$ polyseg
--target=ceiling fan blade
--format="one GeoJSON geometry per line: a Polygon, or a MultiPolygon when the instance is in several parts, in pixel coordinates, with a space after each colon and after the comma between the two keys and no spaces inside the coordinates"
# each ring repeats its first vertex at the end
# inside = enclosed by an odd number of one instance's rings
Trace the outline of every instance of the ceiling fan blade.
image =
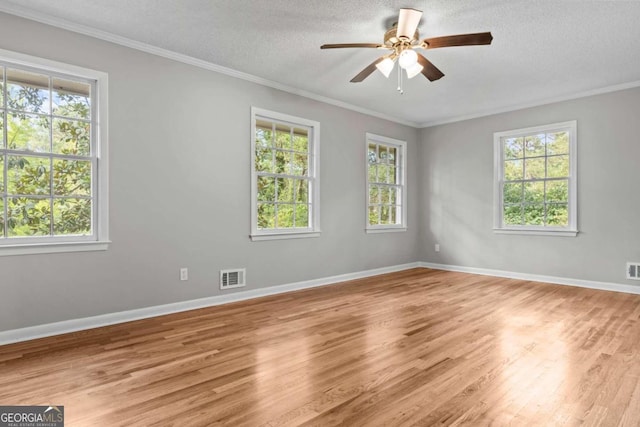
{"type": "Polygon", "coordinates": [[[422,46],[426,49],[428,49],[457,46],[478,45],[490,45],[493,38],[491,32],[486,32],[482,33],[464,34],[423,39],[422,46]]]}
{"type": "Polygon", "coordinates": [[[377,59],[364,69],[358,74],[353,78],[349,81],[353,83],[361,82],[376,70],[376,65],[382,61],[384,60],[384,56],[377,59]]]}
{"type": "Polygon", "coordinates": [[[408,8],[402,8],[400,10],[398,22],[397,27],[397,38],[406,38],[410,40],[413,39],[415,33],[422,15],[422,11],[414,9],[408,8]]]}
{"type": "Polygon", "coordinates": [[[410,40],[413,39],[413,36],[418,28],[418,24],[420,23],[420,18],[422,18],[422,11],[415,9],[400,9],[400,14],[398,17],[398,29],[396,33],[398,38],[406,38],[410,40]]]}
{"type": "Polygon", "coordinates": [[[384,45],[375,43],[345,43],[343,44],[325,44],[320,47],[322,49],[347,48],[380,48],[385,47],[384,45]]]}
{"type": "Polygon", "coordinates": [[[418,54],[418,63],[424,67],[421,72],[425,77],[431,81],[437,80],[443,77],[444,75],[440,70],[421,54],[418,54]]]}

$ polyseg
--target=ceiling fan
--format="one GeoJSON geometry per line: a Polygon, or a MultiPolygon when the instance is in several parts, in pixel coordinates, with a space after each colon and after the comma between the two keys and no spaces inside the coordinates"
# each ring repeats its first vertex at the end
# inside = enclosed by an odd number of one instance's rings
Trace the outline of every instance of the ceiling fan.
{"type": "MultiPolygon", "coordinates": [[[[416,52],[416,49],[430,49],[455,46],[484,45],[490,44],[493,38],[490,32],[454,35],[424,39],[420,42],[417,28],[422,15],[422,11],[409,8],[401,8],[399,15],[398,22],[385,33],[383,44],[368,43],[323,44],[320,49],[349,48],[373,48],[389,50],[392,52],[377,59],[364,69],[350,81],[354,83],[361,82],[377,69],[387,78],[390,74],[397,59],[400,68],[405,70],[408,78],[412,78],[421,73],[432,82],[445,76],[440,70],[421,54],[416,52]]],[[[399,80],[401,80],[401,70],[399,70],[399,80]]],[[[400,84],[398,89],[402,92],[400,84]]]]}

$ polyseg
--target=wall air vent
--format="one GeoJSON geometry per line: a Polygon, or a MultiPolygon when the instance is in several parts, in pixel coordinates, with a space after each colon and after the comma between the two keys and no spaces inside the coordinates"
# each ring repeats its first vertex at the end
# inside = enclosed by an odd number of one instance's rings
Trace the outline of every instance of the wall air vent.
{"type": "Polygon", "coordinates": [[[236,269],[220,270],[220,289],[224,290],[233,288],[244,287],[246,284],[245,280],[246,278],[246,269],[236,269]]]}
{"type": "Polygon", "coordinates": [[[640,262],[635,263],[629,262],[627,264],[627,270],[626,274],[627,279],[636,280],[640,280],[640,262]]]}

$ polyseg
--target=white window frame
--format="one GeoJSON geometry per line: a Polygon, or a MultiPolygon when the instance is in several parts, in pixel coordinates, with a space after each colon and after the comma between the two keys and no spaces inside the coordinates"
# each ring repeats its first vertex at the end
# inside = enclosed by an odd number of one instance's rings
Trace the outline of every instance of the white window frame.
{"type": "Polygon", "coordinates": [[[494,133],[494,232],[500,234],[517,234],[572,237],[578,234],[577,222],[577,120],[564,122],[494,133]],[[503,221],[504,147],[503,140],[507,138],[521,137],[550,132],[562,132],[563,130],[569,133],[569,168],[568,223],[568,227],[542,226],[525,226],[505,225],[503,221]]]}
{"type": "Polygon", "coordinates": [[[398,232],[403,232],[407,230],[407,145],[406,141],[396,139],[371,133],[366,133],[364,150],[365,156],[365,180],[366,184],[365,205],[365,233],[371,233],[398,232]],[[399,183],[397,184],[400,188],[400,203],[397,203],[401,211],[396,217],[400,219],[402,223],[392,224],[377,224],[371,225],[369,222],[369,203],[370,185],[373,184],[369,181],[368,166],[369,162],[368,155],[368,147],[370,143],[396,148],[397,155],[396,178],[399,183]]]}
{"type": "Polygon", "coordinates": [[[93,206],[92,217],[92,235],[84,236],[44,236],[4,239],[0,243],[0,256],[22,255],[46,253],[90,251],[107,250],[110,242],[109,238],[108,161],[108,74],[103,72],[36,57],[6,50],[0,49],[0,61],[4,67],[14,67],[28,71],[44,73],[49,75],[83,80],[92,83],[91,105],[92,111],[92,185],[93,206]]]}
{"type": "Polygon", "coordinates": [[[320,122],[297,117],[256,107],[251,107],[251,211],[251,232],[250,237],[253,241],[319,237],[321,232],[320,227],[320,173],[319,166],[320,144],[320,122]],[[258,173],[255,168],[256,150],[255,138],[256,132],[256,118],[268,121],[282,123],[286,125],[307,128],[309,132],[308,142],[311,146],[309,152],[309,179],[310,183],[309,198],[311,205],[309,227],[305,228],[262,230],[258,228],[257,213],[257,199],[258,195],[257,182],[258,173]]]}

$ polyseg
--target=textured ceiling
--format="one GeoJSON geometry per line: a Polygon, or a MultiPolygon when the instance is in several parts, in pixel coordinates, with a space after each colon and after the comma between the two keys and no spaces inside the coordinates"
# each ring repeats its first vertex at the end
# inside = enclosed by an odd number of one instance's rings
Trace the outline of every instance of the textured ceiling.
{"type": "Polygon", "coordinates": [[[0,11],[39,18],[54,18],[48,22],[74,23],[179,53],[420,126],[439,123],[567,98],[607,88],[640,85],[640,1],[437,0],[433,1],[332,0],[305,2],[290,0],[191,0],[169,1],[147,0],[0,0],[0,11]],[[320,44],[350,42],[381,42],[384,30],[394,22],[401,7],[411,7],[425,11],[419,29],[421,38],[454,34],[491,31],[494,37],[492,46],[456,47],[423,52],[446,75],[432,83],[420,75],[405,82],[405,95],[396,93],[396,72],[387,80],[377,71],[362,83],[354,84],[348,81],[383,52],[373,49],[319,50],[320,44]]]}

